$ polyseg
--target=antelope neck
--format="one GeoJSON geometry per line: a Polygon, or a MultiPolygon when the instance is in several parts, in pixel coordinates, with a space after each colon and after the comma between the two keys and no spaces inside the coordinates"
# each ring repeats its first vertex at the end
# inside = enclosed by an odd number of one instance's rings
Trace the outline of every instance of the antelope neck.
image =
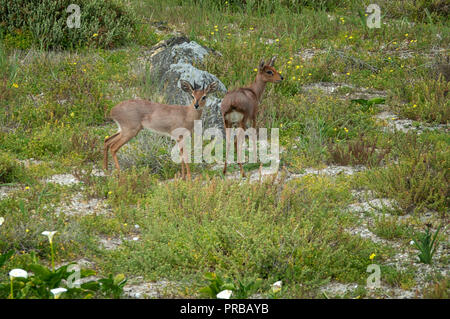
{"type": "Polygon", "coordinates": [[[249,88],[254,92],[259,102],[264,91],[266,84],[262,79],[261,80],[258,74],[255,81],[255,82],[252,83],[249,88]]]}
{"type": "Polygon", "coordinates": [[[192,119],[196,120],[201,118],[202,113],[203,109],[204,108],[200,107],[197,109],[195,108],[194,103],[191,103],[190,107],[189,105],[190,111],[188,116],[192,119]]]}

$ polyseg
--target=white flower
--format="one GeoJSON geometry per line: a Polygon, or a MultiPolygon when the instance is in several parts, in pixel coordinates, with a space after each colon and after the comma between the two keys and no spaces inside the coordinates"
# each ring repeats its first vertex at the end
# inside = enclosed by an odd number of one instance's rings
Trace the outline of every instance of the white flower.
{"type": "Polygon", "coordinates": [[[0,217],[0,227],[4,222],[4,218],[2,217],[0,217]]]}
{"type": "Polygon", "coordinates": [[[414,240],[411,240],[410,243],[410,245],[414,245],[415,241],[414,243],[414,240]]]}
{"type": "Polygon", "coordinates": [[[27,278],[28,276],[28,272],[22,269],[14,269],[9,272],[10,279],[11,278],[27,278]]]}
{"type": "Polygon", "coordinates": [[[141,228],[140,227],[140,226],[136,224],[134,227],[137,229],[141,228]]]}
{"type": "Polygon", "coordinates": [[[54,234],[58,232],[56,231],[46,231],[42,232],[42,235],[44,235],[48,237],[50,243],[52,243],[53,236],[56,235],[54,234]]]}
{"type": "Polygon", "coordinates": [[[67,292],[67,289],[63,288],[54,288],[56,289],[52,289],[51,292],[54,295],[55,299],[59,299],[59,297],[60,297],[62,293],[67,292]]]}
{"type": "Polygon", "coordinates": [[[139,237],[133,237],[133,239],[132,237],[133,241],[138,241],[139,239],[139,237]]]}
{"type": "Polygon", "coordinates": [[[230,290],[224,290],[222,291],[215,296],[219,299],[229,299],[231,297],[232,293],[232,291],[230,290]]]}
{"type": "Polygon", "coordinates": [[[273,284],[272,285],[272,292],[276,293],[280,291],[281,291],[282,285],[282,281],[278,281],[273,284]]]}

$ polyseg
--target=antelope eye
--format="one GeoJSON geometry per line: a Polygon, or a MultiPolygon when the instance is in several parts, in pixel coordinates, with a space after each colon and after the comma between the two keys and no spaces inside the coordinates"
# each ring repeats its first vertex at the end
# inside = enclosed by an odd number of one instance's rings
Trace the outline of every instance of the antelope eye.
{"type": "Polygon", "coordinates": [[[274,72],[270,71],[265,72],[270,75],[273,75],[273,73],[274,72]]]}
{"type": "Polygon", "coordinates": [[[202,100],[205,100],[206,98],[206,96],[204,96],[203,95],[202,100]]]}

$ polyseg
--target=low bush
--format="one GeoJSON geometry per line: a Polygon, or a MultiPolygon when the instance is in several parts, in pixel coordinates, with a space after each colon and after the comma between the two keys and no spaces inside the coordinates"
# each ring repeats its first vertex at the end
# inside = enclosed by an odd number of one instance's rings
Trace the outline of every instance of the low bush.
{"type": "Polygon", "coordinates": [[[335,164],[344,165],[366,165],[370,167],[379,166],[390,151],[390,148],[378,150],[376,146],[377,142],[376,140],[370,141],[362,136],[359,139],[353,140],[345,144],[336,144],[328,143],[328,150],[330,154],[330,162],[335,164]]]}
{"type": "Polygon", "coordinates": [[[11,183],[16,182],[24,178],[24,169],[23,165],[16,160],[10,153],[0,150],[0,184],[7,183],[11,183]]]}
{"type": "Polygon", "coordinates": [[[86,46],[91,46],[105,48],[112,48],[124,44],[132,36],[135,26],[135,17],[126,10],[124,5],[117,1],[85,0],[80,0],[76,3],[80,8],[80,27],[69,28],[67,21],[72,21],[71,16],[75,11],[66,11],[73,0],[0,0],[0,35],[5,38],[7,43],[15,47],[24,48],[30,45],[30,33],[33,44],[44,49],[54,48],[59,49],[74,48],[86,46]]]}
{"type": "Polygon", "coordinates": [[[390,197],[394,197],[400,205],[407,213],[415,210],[421,211],[425,208],[438,211],[444,214],[449,204],[450,193],[448,188],[449,174],[449,162],[448,151],[441,153],[434,150],[429,152],[418,152],[411,158],[404,158],[400,159],[398,164],[394,164],[386,168],[373,171],[368,174],[371,184],[380,195],[390,197]]]}
{"type": "Polygon", "coordinates": [[[395,109],[400,115],[417,121],[434,122],[446,124],[450,119],[450,100],[448,96],[450,85],[446,80],[441,77],[437,79],[426,79],[407,84],[402,87],[397,89],[398,96],[403,100],[407,100],[409,104],[398,103],[395,109]]]}

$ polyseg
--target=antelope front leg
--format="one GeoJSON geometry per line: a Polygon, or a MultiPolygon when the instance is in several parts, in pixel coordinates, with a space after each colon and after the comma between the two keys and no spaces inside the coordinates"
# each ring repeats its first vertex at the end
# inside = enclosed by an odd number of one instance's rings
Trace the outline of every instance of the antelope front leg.
{"type": "Polygon", "coordinates": [[[180,153],[182,169],[182,179],[184,179],[186,178],[185,171],[186,169],[187,177],[188,179],[192,179],[191,178],[190,168],[188,162],[187,154],[184,150],[184,139],[180,139],[179,143],[180,147],[180,153]],[[184,167],[183,165],[184,162],[184,167]]]}
{"type": "Polygon", "coordinates": [[[258,162],[258,158],[257,153],[258,155],[257,145],[258,133],[256,127],[256,120],[254,119],[253,118],[252,123],[253,127],[252,127],[254,130],[251,135],[252,135],[252,146],[256,162],[256,163],[258,162]]]}
{"type": "Polygon", "coordinates": [[[231,129],[229,125],[228,121],[225,121],[225,125],[226,141],[226,148],[224,166],[223,173],[225,176],[227,169],[227,158],[229,153],[230,145],[231,141],[230,140],[231,129]]]}
{"type": "Polygon", "coordinates": [[[181,177],[184,181],[185,177],[185,170],[184,161],[184,157],[183,150],[184,152],[183,146],[181,138],[178,142],[178,144],[180,152],[180,156],[181,162],[180,161],[181,167],[181,177]]]}
{"type": "Polygon", "coordinates": [[[242,147],[245,142],[245,131],[247,128],[245,124],[246,122],[246,118],[245,115],[240,125],[240,129],[238,129],[238,132],[235,141],[235,148],[237,152],[237,156],[238,162],[240,168],[241,176],[244,177],[246,176],[244,171],[243,168],[243,164],[241,163],[245,162],[245,150],[243,155],[244,157],[242,160],[241,155],[241,151],[242,147]]]}

